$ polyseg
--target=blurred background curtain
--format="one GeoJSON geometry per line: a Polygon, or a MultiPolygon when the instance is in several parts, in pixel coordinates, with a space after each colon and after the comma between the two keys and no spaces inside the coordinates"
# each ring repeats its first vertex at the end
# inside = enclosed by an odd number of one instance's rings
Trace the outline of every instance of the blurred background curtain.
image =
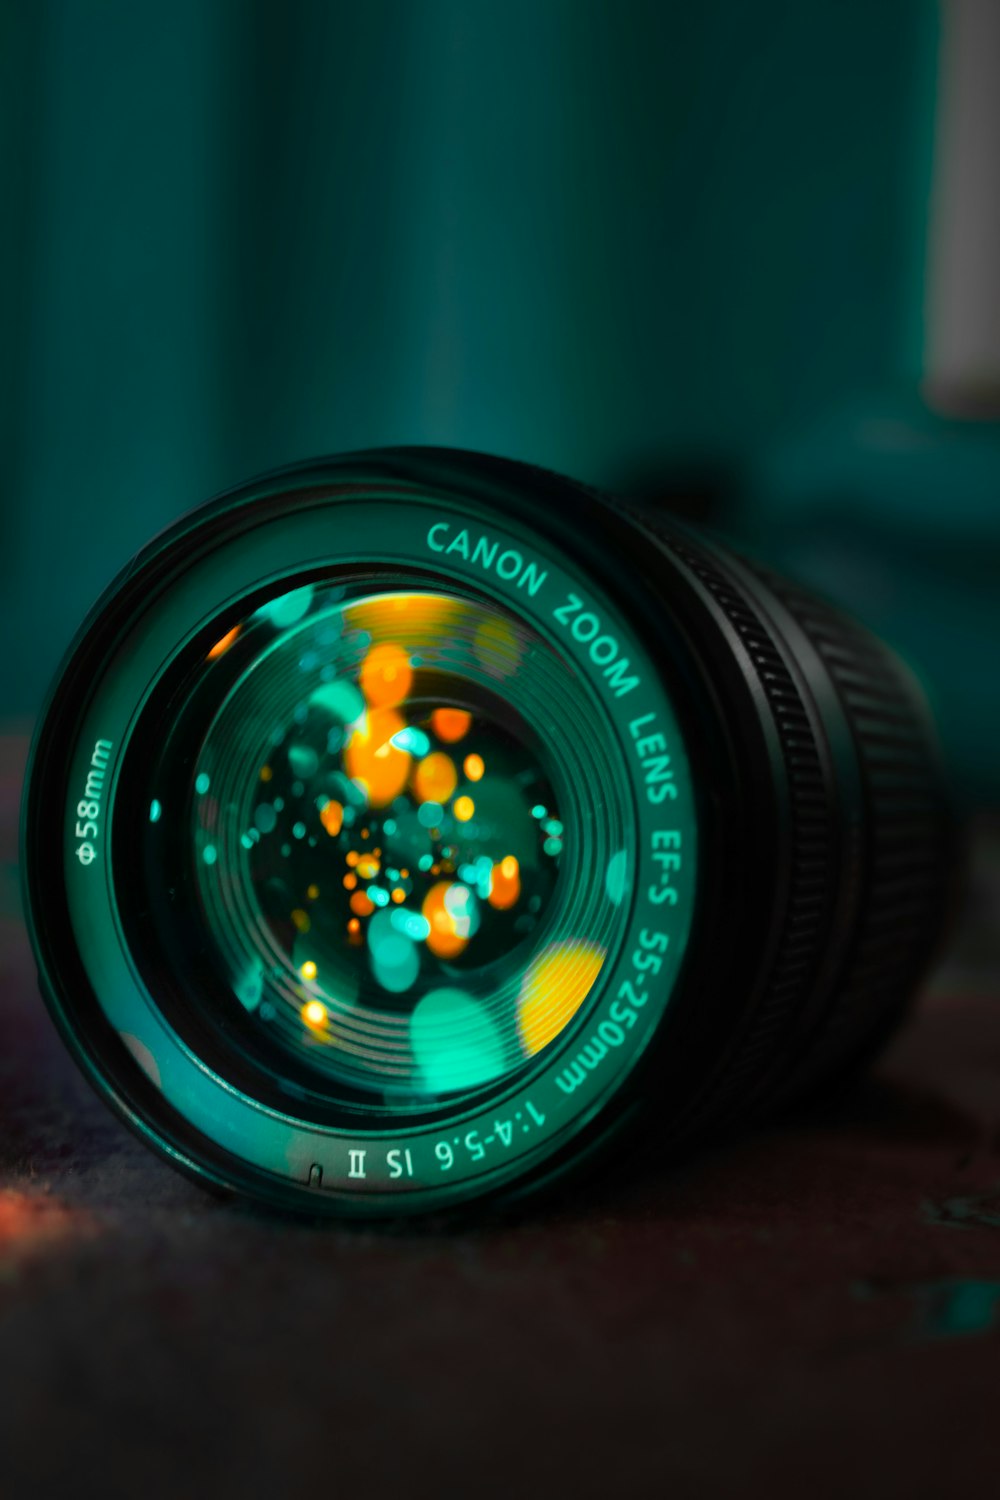
{"type": "MultiPolygon", "coordinates": [[[[3,486],[0,519],[0,708],[29,719],[74,628],[97,593],[135,548],[186,508],[265,467],[327,451],[393,443],[453,444],[500,451],[633,491],[684,492],[736,537],[826,577],[849,489],[866,519],[883,503],[858,434],[887,421],[897,450],[925,419],[911,407],[925,364],[925,288],[941,22],[932,0],[770,0],[689,5],[619,0],[325,0],[175,0],[168,7],[125,0],[0,0],[0,125],[3,486]],[[795,533],[830,465],[839,478],[830,539],[812,523],[795,533]]],[[[834,591],[872,593],[858,558],[834,571],[834,591]]],[[[908,643],[910,595],[890,609],[890,633],[908,643]]]]}

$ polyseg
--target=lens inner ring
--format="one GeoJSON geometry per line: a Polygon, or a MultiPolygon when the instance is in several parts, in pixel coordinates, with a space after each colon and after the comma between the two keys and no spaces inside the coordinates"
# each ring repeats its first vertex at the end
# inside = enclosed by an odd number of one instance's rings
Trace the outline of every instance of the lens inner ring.
{"type": "MultiPolygon", "coordinates": [[[[140,895],[127,937],[149,976],[188,972],[186,1008],[217,1016],[225,1041],[214,1053],[224,1075],[242,1023],[270,1034],[252,1041],[274,1082],[287,1078],[322,1105],[324,1089],[346,1084],[340,1101],[361,1109],[420,1109],[463,1086],[490,1083],[524,1065],[570,1023],[621,935],[625,913],[608,895],[608,872],[635,858],[627,778],[588,683],[539,635],[471,590],[431,588],[429,573],[415,591],[356,576],[347,583],[301,585],[228,628],[207,654],[198,653],[184,690],[173,692],[161,723],[149,727],[140,780],[132,787],[142,859],[129,872],[140,895]],[[376,678],[366,703],[359,684],[378,660],[399,666],[399,682],[376,678]],[[210,950],[223,957],[221,985],[204,1004],[210,950]],[[309,594],[300,619],[283,629],[273,617],[309,594]],[[205,729],[204,703],[222,698],[205,729]],[[175,962],[186,951],[200,961],[175,962]]],[[[184,1002],[174,1021],[183,1030],[184,1002]]]]}
{"type": "Polygon", "coordinates": [[[140,603],[137,575],[129,580],[132,616],[103,660],[76,729],[62,785],[64,879],[68,920],[90,997],[110,1030],[96,1069],[168,1145],[172,1154],[223,1181],[252,1180],[255,1190],[283,1200],[321,1188],[344,1212],[409,1198],[422,1208],[520,1176],[574,1138],[620,1090],[651,1040],[676,986],[694,913],[697,867],[697,818],[684,739],[664,681],[625,612],[593,577],[579,574],[567,553],[537,539],[527,523],[477,504],[373,482],[359,495],[349,485],[284,497],[279,516],[245,505],[194,555],[182,535],[172,543],[172,571],[158,557],[159,583],[140,603]],[[289,1101],[281,1108],[263,1102],[222,1077],[177,1031],[134,959],[121,913],[129,900],[119,850],[137,830],[129,826],[130,801],[117,795],[139,729],[172,665],[196,643],[210,650],[220,622],[237,616],[249,598],[278,597],[292,580],[323,575],[343,566],[425,569],[481,591],[520,615],[573,661],[592,685],[622,756],[635,820],[636,864],[621,884],[627,924],[616,962],[609,961],[573,1024],[562,1032],[526,1086],[518,1078],[484,1111],[471,1104],[448,1116],[449,1136],[438,1119],[418,1127],[387,1114],[379,1124],[315,1124],[289,1101]],[[104,795],[86,863],[76,831],[79,792],[96,757],[101,759],[104,795]]]}

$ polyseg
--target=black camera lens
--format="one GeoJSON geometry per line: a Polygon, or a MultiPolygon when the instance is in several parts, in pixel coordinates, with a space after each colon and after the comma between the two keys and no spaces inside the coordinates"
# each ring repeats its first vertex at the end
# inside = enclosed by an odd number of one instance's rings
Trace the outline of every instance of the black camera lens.
{"type": "Polygon", "coordinates": [[[630,1126],[671,1148],[805,1093],[869,1054],[902,1013],[943,928],[953,882],[954,836],[922,695],[893,655],[857,624],[671,519],[636,511],[551,474],[478,454],[392,449],[317,462],[272,474],[193,513],[140,553],[98,604],[64,662],[36,734],[24,801],[25,900],[45,995],[64,1036],[97,1089],[152,1146],[205,1181],[309,1212],[380,1214],[443,1208],[487,1193],[512,1197],[565,1174],[630,1126]]]}

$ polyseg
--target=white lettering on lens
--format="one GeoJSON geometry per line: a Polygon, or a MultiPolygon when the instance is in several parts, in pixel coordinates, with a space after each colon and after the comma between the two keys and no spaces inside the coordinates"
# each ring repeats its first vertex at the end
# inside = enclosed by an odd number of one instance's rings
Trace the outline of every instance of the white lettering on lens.
{"type": "Polygon", "coordinates": [[[501,552],[499,542],[481,534],[473,541],[468,530],[463,528],[453,533],[449,523],[437,522],[430,527],[425,540],[430,550],[448,555],[454,554],[486,571],[493,571],[502,581],[514,583],[518,589],[524,588],[534,598],[548,577],[548,571],[527,559],[515,548],[508,548],[501,552]]]}
{"type": "Polygon", "coordinates": [[[407,1148],[402,1150],[398,1149],[389,1149],[386,1154],[386,1162],[390,1179],[397,1179],[405,1175],[413,1177],[413,1167],[411,1151],[407,1148]]]}
{"type": "Polygon", "coordinates": [[[85,867],[93,863],[98,854],[93,841],[98,837],[103,790],[113,742],[99,738],[95,743],[87,773],[83,796],[76,806],[75,838],[81,840],[75,851],[78,861],[85,867]]]}
{"type": "Polygon", "coordinates": [[[608,1046],[599,1034],[595,1033],[576,1055],[576,1059],[556,1079],[557,1085],[567,1094],[572,1092],[584,1081],[585,1071],[594,1071],[608,1054],[608,1046]]]}
{"type": "Polygon", "coordinates": [[[349,1150],[350,1162],[348,1176],[353,1179],[366,1178],[365,1165],[364,1167],[366,1152],[364,1149],[352,1149],[349,1150]]]}
{"type": "Polygon", "coordinates": [[[609,1014],[612,1020],[630,1031],[637,1023],[638,1018],[635,1011],[630,1007],[622,1004],[620,1000],[616,999],[611,1003],[609,1014]]]}
{"type": "Polygon", "coordinates": [[[573,1062],[556,1077],[556,1085],[566,1094],[572,1094],[585,1080],[586,1075],[585,1070],[578,1062],[573,1062]]]}
{"type": "Polygon", "coordinates": [[[667,752],[667,741],[661,732],[644,732],[655,722],[655,714],[648,713],[630,722],[629,730],[642,766],[647,800],[654,804],[676,799],[678,794],[671,765],[671,757],[667,752]]]}
{"type": "Polygon", "coordinates": [[[638,1019],[637,1011],[645,1005],[648,996],[640,993],[628,980],[619,987],[618,996],[610,1005],[607,1018],[598,1023],[596,1030],[570,1063],[554,1080],[564,1094],[571,1094],[584,1083],[588,1072],[594,1072],[609,1054],[609,1050],[624,1045],[625,1031],[633,1029],[638,1019]]]}
{"type": "Polygon", "coordinates": [[[656,905],[667,904],[675,907],[678,902],[678,889],[672,882],[675,874],[682,869],[681,831],[657,829],[652,833],[652,859],[659,869],[658,881],[650,885],[647,892],[650,902],[656,905]]]}
{"type": "Polygon", "coordinates": [[[553,617],[566,628],[576,641],[588,647],[587,653],[595,666],[601,668],[604,677],[615,696],[622,697],[640,685],[639,676],[632,674],[628,658],[619,656],[620,646],[615,636],[601,632],[601,624],[596,614],[590,611],[583,612],[583,599],[571,592],[564,603],[553,609],[553,617]]]}

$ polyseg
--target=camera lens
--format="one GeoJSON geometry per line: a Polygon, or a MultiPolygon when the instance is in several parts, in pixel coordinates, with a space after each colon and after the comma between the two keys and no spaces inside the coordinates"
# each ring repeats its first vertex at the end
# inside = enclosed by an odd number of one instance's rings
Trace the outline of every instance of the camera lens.
{"type": "Polygon", "coordinates": [[[296,586],[242,617],[178,680],[161,713],[147,722],[148,742],[123,793],[132,811],[119,858],[142,902],[121,914],[131,948],[150,980],[171,968],[200,974],[197,994],[183,983],[170,1003],[179,1032],[207,1024],[220,1071],[255,1062],[278,1105],[285,1085],[322,1113],[331,1101],[400,1114],[508,1079],[563,1030],[590,991],[616,938],[623,910],[607,899],[606,872],[628,855],[629,813],[626,787],[610,743],[589,731],[598,717],[585,680],[533,627],[487,601],[454,589],[388,586],[353,569],[343,582],[296,586]],[[588,787],[608,790],[588,806],[588,787]]]}
{"type": "Polygon", "coordinates": [[[25,800],[24,887],[43,989],[63,1034],[96,1087],[146,1140],[204,1181],[309,1212],[376,1214],[442,1208],[486,1193],[514,1196],[556,1179],[631,1128],[670,1148],[812,1089],[870,1052],[899,1016],[929,958],[948,907],[954,840],[921,694],[890,652],[851,621],[669,519],[635,512],[559,477],[500,460],[435,450],[392,450],[308,464],[267,477],[193,513],[138,556],[94,610],[65,661],[37,731],[25,800]]]}

